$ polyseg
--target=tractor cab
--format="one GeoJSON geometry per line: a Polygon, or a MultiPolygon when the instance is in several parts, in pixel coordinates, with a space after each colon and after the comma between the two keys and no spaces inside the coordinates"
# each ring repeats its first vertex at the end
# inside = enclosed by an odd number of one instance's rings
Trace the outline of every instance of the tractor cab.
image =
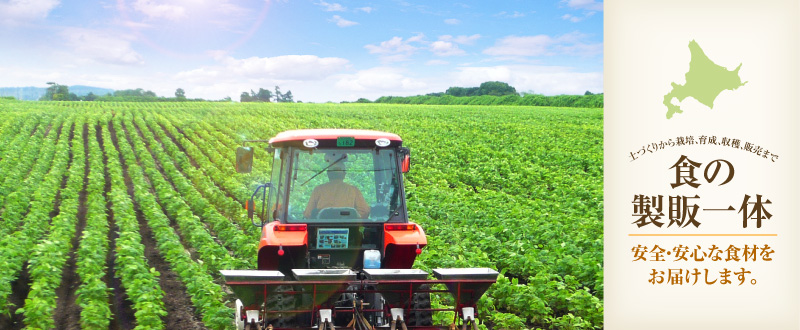
{"type": "MultiPolygon", "coordinates": [[[[269,140],[269,150],[273,155],[271,182],[258,187],[247,205],[253,220],[258,213],[259,223],[253,223],[263,227],[259,251],[259,270],[321,269],[331,268],[360,270],[366,268],[410,268],[416,256],[427,243],[422,228],[408,221],[402,175],[409,170],[410,153],[398,135],[384,132],[361,130],[314,129],[283,132],[269,140]],[[260,213],[256,211],[256,198],[261,198],[260,213]]],[[[252,147],[240,147],[237,153],[237,170],[247,173],[252,165],[252,147]]]]}

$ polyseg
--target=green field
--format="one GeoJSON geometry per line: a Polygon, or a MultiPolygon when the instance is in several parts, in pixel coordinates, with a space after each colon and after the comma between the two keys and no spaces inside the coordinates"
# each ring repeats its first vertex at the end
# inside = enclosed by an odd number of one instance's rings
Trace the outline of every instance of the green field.
{"type": "MultiPolygon", "coordinates": [[[[412,166],[405,179],[410,219],[425,228],[429,244],[414,266],[426,270],[439,267],[490,267],[504,273],[481,301],[479,315],[490,329],[600,329],[603,325],[603,110],[512,106],[443,106],[367,104],[308,104],[29,102],[0,100],[0,329],[96,328],[101,329],[163,328],[174,329],[232,329],[232,296],[219,277],[219,269],[254,269],[259,229],[249,224],[242,207],[256,183],[263,183],[271,168],[265,151],[257,151],[253,173],[245,175],[234,173],[234,152],[243,139],[268,139],[282,130],[305,128],[355,128],[388,131],[400,135],[411,150],[412,166]]],[[[450,324],[451,315],[435,314],[438,324],[450,324]]],[[[433,307],[449,304],[448,297],[436,296],[433,307]]]]}

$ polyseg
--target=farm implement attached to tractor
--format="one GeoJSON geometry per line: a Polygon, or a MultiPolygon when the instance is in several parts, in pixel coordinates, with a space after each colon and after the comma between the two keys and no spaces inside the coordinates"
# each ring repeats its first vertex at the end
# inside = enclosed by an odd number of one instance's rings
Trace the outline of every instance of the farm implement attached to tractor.
{"type": "MultiPolygon", "coordinates": [[[[322,329],[347,328],[361,330],[387,329],[396,330],[449,328],[432,324],[432,313],[436,311],[453,311],[455,316],[450,330],[460,323],[462,330],[477,330],[476,302],[496,280],[499,273],[489,268],[445,268],[433,270],[433,281],[427,272],[411,268],[416,257],[428,243],[425,234],[420,226],[408,220],[403,180],[410,167],[410,153],[398,135],[378,131],[326,129],[285,131],[267,141],[244,141],[269,143],[268,151],[273,154],[271,182],[258,186],[246,205],[253,224],[263,228],[258,251],[258,270],[221,270],[222,275],[237,297],[235,321],[237,329],[322,329]],[[431,309],[430,293],[449,292],[454,298],[453,308],[431,309]],[[260,211],[254,204],[260,198],[260,211]]],[[[254,148],[244,146],[237,149],[237,172],[248,173],[252,168],[254,148]]]]}

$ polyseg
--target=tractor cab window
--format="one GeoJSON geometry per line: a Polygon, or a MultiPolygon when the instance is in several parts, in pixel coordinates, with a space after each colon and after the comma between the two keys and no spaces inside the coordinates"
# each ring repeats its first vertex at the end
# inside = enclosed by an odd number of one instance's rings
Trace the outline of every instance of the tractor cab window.
{"type": "Polygon", "coordinates": [[[284,203],[284,191],[286,183],[285,176],[281,174],[284,173],[286,164],[285,157],[281,149],[276,149],[274,153],[271,182],[274,188],[269,190],[269,195],[270,199],[267,203],[268,207],[267,213],[269,221],[274,221],[282,217],[277,213],[281,210],[280,206],[284,203]]]}
{"type": "Polygon", "coordinates": [[[291,169],[288,208],[290,222],[385,222],[399,206],[399,184],[400,180],[395,150],[386,149],[381,150],[371,149],[334,149],[307,150],[292,149],[294,163],[291,169]]]}

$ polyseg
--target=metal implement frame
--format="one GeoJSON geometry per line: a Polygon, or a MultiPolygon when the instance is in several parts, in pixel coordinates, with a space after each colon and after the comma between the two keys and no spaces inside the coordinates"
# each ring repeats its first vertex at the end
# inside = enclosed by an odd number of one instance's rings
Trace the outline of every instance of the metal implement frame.
{"type": "MultiPolygon", "coordinates": [[[[458,280],[368,280],[346,281],[282,281],[262,280],[226,281],[227,285],[232,287],[241,286],[260,286],[264,297],[263,301],[252,304],[245,304],[245,309],[258,309],[267,320],[269,314],[292,314],[311,313],[310,324],[292,329],[312,329],[320,309],[327,307],[338,313],[383,313],[383,317],[390,316],[389,307],[401,307],[407,311],[454,312],[454,318],[453,325],[455,325],[464,307],[475,307],[480,296],[476,297],[463,296],[464,294],[473,295],[475,291],[474,287],[478,285],[491,285],[497,280],[475,279],[460,279],[458,280]],[[343,293],[382,293],[386,292],[400,292],[412,297],[416,293],[451,293],[455,299],[455,306],[451,308],[431,308],[417,309],[413,308],[413,299],[409,299],[405,306],[392,306],[384,305],[382,309],[370,309],[342,308],[335,308],[333,299],[316,305],[318,294],[324,294],[329,297],[337,297],[343,293]],[[271,295],[288,295],[311,296],[312,309],[282,310],[268,310],[268,300],[271,295]],[[415,286],[437,284],[454,284],[457,288],[455,292],[445,289],[414,289],[415,286]],[[375,286],[380,284],[401,285],[407,285],[408,290],[386,290],[366,289],[370,286],[375,286]],[[310,288],[309,291],[289,291],[275,292],[267,287],[277,287],[284,286],[310,288]],[[319,290],[317,286],[326,287],[344,287],[345,289],[327,290],[319,290]],[[460,304],[463,297],[468,303],[460,304]],[[359,289],[346,289],[354,286],[359,289]],[[269,291],[273,291],[270,296],[269,291]]],[[[432,329],[451,329],[451,326],[408,326],[408,328],[417,330],[432,329]]],[[[385,327],[373,327],[377,329],[382,329],[385,327]]],[[[273,328],[277,329],[288,329],[286,328],[273,328]]]]}

